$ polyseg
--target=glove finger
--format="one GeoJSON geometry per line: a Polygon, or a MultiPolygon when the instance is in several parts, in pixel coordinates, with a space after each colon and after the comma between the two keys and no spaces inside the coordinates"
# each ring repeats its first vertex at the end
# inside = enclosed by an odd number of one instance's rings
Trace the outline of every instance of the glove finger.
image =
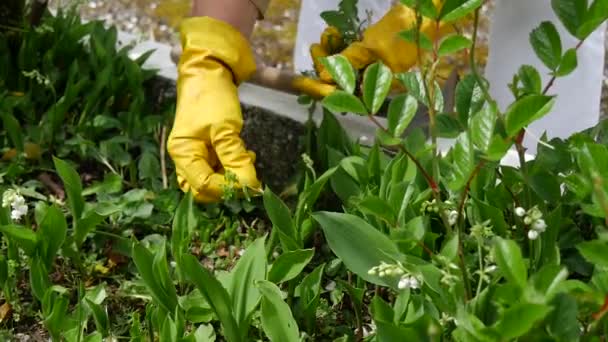
{"type": "Polygon", "coordinates": [[[321,61],[322,58],[329,56],[329,54],[325,48],[322,45],[318,44],[313,44],[310,48],[310,53],[313,63],[314,69],[318,76],[325,68],[322,62],[321,61]]]}
{"type": "Polygon", "coordinates": [[[339,52],[345,48],[343,39],[338,29],[332,26],[328,26],[323,32],[321,36],[320,46],[326,51],[330,54],[334,54],[339,52]]]}
{"type": "Polygon", "coordinates": [[[226,120],[212,127],[210,136],[212,144],[220,162],[225,170],[233,173],[237,176],[239,185],[249,187],[255,189],[262,189],[258,179],[254,165],[255,158],[250,151],[247,151],[244,143],[240,137],[240,131],[241,125],[237,122],[233,122],[233,120],[226,120]]]}
{"type": "Polygon", "coordinates": [[[316,99],[321,99],[327,96],[336,90],[336,86],[332,84],[325,83],[318,80],[307,77],[296,77],[293,82],[293,87],[299,91],[312,97],[316,99]]]}

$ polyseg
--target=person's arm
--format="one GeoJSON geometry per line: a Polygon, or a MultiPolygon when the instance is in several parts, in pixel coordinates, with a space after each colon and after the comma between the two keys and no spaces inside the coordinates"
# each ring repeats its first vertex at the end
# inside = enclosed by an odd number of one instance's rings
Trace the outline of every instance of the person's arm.
{"type": "Polygon", "coordinates": [[[237,90],[238,85],[251,77],[257,68],[249,40],[255,22],[261,15],[260,9],[256,6],[267,0],[194,0],[192,16],[183,21],[180,28],[182,51],[178,64],[177,103],[175,119],[167,145],[167,149],[175,164],[179,187],[185,192],[192,192],[196,200],[202,202],[220,202],[228,186],[233,186],[237,190],[243,187],[260,190],[261,186],[254,167],[255,154],[247,150],[240,136],[243,120],[237,90]],[[225,176],[229,172],[236,177],[236,181],[225,176]]]}
{"type": "Polygon", "coordinates": [[[247,0],[193,0],[192,11],[192,17],[211,17],[215,19],[220,20],[229,24],[240,31],[243,36],[249,39],[253,30],[254,25],[260,14],[264,9],[258,9],[256,3],[263,3],[259,1],[247,0]]]}

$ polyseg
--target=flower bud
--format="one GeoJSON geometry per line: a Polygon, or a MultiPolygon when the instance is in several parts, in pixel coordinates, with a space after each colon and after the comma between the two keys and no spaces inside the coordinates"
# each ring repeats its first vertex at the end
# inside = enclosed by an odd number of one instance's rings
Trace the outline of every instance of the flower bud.
{"type": "Polygon", "coordinates": [[[535,230],[529,230],[528,234],[528,238],[531,240],[536,240],[539,236],[539,232],[535,230]]]}
{"type": "Polygon", "coordinates": [[[519,217],[523,217],[526,213],[526,210],[525,209],[521,207],[517,207],[515,210],[515,214],[519,217]]]}

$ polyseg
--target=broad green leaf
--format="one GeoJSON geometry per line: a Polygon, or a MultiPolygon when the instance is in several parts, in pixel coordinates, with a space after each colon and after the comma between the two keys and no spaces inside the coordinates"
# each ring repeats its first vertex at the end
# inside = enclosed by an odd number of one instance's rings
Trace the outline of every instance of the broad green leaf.
{"type": "Polygon", "coordinates": [[[48,269],[46,268],[42,259],[38,257],[33,257],[30,262],[30,269],[29,273],[30,279],[30,284],[33,295],[40,301],[42,301],[47,291],[51,288],[51,283],[48,274],[48,269]]]}
{"type": "Polygon", "coordinates": [[[261,306],[261,318],[263,330],[271,342],[300,342],[298,326],[288,305],[283,300],[280,289],[269,281],[261,280],[255,283],[262,295],[261,306]]]}
{"type": "Polygon", "coordinates": [[[81,218],[84,207],[84,199],[82,193],[82,185],[79,174],[77,173],[75,169],[66,162],[58,158],[53,157],[55,168],[63,183],[67,196],[67,201],[75,221],[77,221],[81,218]]]}
{"type": "Polygon", "coordinates": [[[51,205],[48,209],[44,218],[40,224],[39,229],[37,233],[38,239],[44,246],[42,252],[45,264],[48,269],[50,269],[53,263],[54,258],[66,239],[67,229],[67,222],[61,210],[54,205],[51,205]]]}
{"type": "Polygon", "coordinates": [[[191,192],[187,192],[180,202],[174,217],[172,225],[171,242],[171,251],[178,268],[180,279],[184,278],[183,272],[181,269],[181,256],[186,253],[188,248],[190,235],[196,229],[196,218],[194,215],[194,200],[191,192]]]}
{"type": "Polygon", "coordinates": [[[390,225],[394,225],[396,222],[396,216],[397,214],[393,208],[384,200],[376,196],[369,195],[356,202],[356,206],[362,213],[373,215],[381,219],[390,225]]]}
{"type": "Polygon", "coordinates": [[[92,232],[99,224],[103,222],[104,216],[100,215],[95,212],[90,212],[83,217],[83,218],[79,220],[74,232],[74,241],[76,246],[80,247],[85,240],[88,234],[92,232]]]}
{"type": "Polygon", "coordinates": [[[524,335],[532,329],[536,323],[545,318],[551,310],[551,307],[542,304],[522,303],[518,303],[505,310],[500,320],[496,323],[494,327],[501,335],[504,340],[511,340],[524,335]]]}
{"type": "Polygon", "coordinates": [[[452,162],[451,165],[451,172],[449,176],[449,187],[454,190],[458,190],[465,186],[475,167],[474,162],[474,152],[467,132],[463,132],[456,140],[456,144],[450,153],[452,162]]]}
{"type": "Polygon", "coordinates": [[[371,268],[379,265],[383,261],[388,263],[392,263],[391,256],[399,257],[399,252],[395,244],[386,236],[362,219],[353,215],[327,212],[318,212],[313,214],[313,218],[321,225],[330,248],[340,258],[347,268],[365,280],[374,284],[386,286],[396,286],[396,282],[389,282],[384,278],[373,275],[369,275],[368,272],[371,268]]]}
{"type": "Polygon", "coordinates": [[[507,233],[509,228],[504,217],[503,211],[480,200],[474,199],[475,204],[483,221],[490,220],[492,227],[493,231],[502,236],[507,233]]]}
{"type": "Polygon", "coordinates": [[[468,126],[468,121],[470,116],[478,112],[482,107],[485,101],[483,92],[474,75],[470,74],[464,77],[456,86],[456,93],[455,97],[456,107],[461,124],[468,126]]]}
{"type": "Polygon", "coordinates": [[[444,39],[441,43],[439,47],[438,52],[439,56],[444,56],[452,54],[461,50],[470,48],[473,42],[468,38],[461,35],[451,35],[444,39]]]}
{"type": "Polygon", "coordinates": [[[588,9],[584,18],[584,23],[579,27],[577,31],[577,35],[582,39],[588,37],[592,33],[604,22],[608,19],[608,1],[604,0],[594,0],[588,9]]]}
{"type": "Polygon", "coordinates": [[[481,111],[472,117],[470,125],[471,139],[476,148],[485,153],[488,149],[491,143],[498,117],[497,111],[495,107],[490,105],[484,107],[481,111]]]}
{"type": "Polygon", "coordinates": [[[518,286],[523,289],[526,285],[527,279],[527,269],[520,249],[516,242],[512,240],[506,240],[500,237],[496,237],[494,241],[494,247],[493,251],[497,265],[498,265],[499,269],[506,279],[513,284],[518,286]]]}
{"type": "Polygon", "coordinates": [[[315,324],[317,309],[319,305],[321,291],[321,285],[323,273],[325,268],[325,264],[321,264],[315,268],[315,270],[305,276],[295,290],[295,295],[300,298],[302,306],[302,311],[306,324],[310,330],[315,324]]]}
{"type": "Polygon", "coordinates": [[[580,39],[583,38],[578,34],[579,28],[584,23],[587,10],[587,0],[551,0],[551,3],[553,10],[567,30],[574,36],[580,39]]]}
{"type": "MultiPolygon", "coordinates": [[[[0,109],[0,117],[2,121],[4,129],[14,146],[18,151],[24,151],[24,138],[22,130],[19,122],[13,114],[0,109]]],[[[0,96],[0,102],[2,99],[0,96]]]]}
{"type": "Polygon", "coordinates": [[[363,100],[370,114],[375,115],[383,104],[391,88],[393,77],[391,70],[386,66],[380,62],[377,62],[368,67],[364,73],[363,84],[363,100]]]}
{"type": "Polygon", "coordinates": [[[261,296],[259,292],[254,286],[257,281],[265,279],[267,270],[265,246],[265,237],[257,239],[254,243],[249,246],[234,268],[231,272],[232,279],[231,286],[228,291],[232,299],[234,316],[241,329],[245,327],[250,316],[259,302],[261,296]]]}
{"type": "Polygon", "coordinates": [[[417,32],[417,28],[412,28],[412,29],[400,32],[399,36],[406,41],[412,44],[417,45],[419,39],[420,49],[429,51],[433,50],[433,43],[429,37],[421,31],[419,37],[416,36],[417,32]]]}
{"type": "Polygon", "coordinates": [[[523,87],[524,92],[527,94],[541,94],[542,90],[542,80],[540,74],[537,69],[530,65],[524,65],[519,68],[518,75],[519,79],[523,87]]]}
{"type": "Polygon", "coordinates": [[[529,184],[532,189],[545,201],[549,203],[557,203],[561,198],[561,192],[560,183],[556,177],[552,173],[542,170],[529,174],[529,184]]]}
{"type": "Polygon", "coordinates": [[[547,318],[548,321],[547,328],[549,335],[559,342],[577,341],[579,339],[581,330],[581,324],[579,323],[578,316],[579,311],[577,301],[573,296],[565,293],[558,293],[554,299],[550,303],[553,307],[553,309],[547,318]]]}
{"type": "Polygon", "coordinates": [[[436,122],[437,136],[444,138],[456,138],[461,132],[461,126],[459,121],[455,118],[449,114],[442,113],[436,116],[436,122]]]}
{"type": "Polygon", "coordinates": [[[108,336],[109,332],[110,325],[107,311],[107,307],[103,307],[99,304],[95,303],[88,299],[85,299],[88,306],[92,313],[97,329],[102,335],[102,337],[108,336]]]}
{"type": "Polygon", "coordinates": [[[332,112],[336,114],[345,113],[343,112],[364,115],[369,114],[365,106],[360,99],[353,95],[343,91],[335,91],[324,98],[322,102],[323,106],[332,112]]]}
{"type": "Polygon", "coordinates": [[[437,18],[438,14],[437,8],[434,5],[432,0],[401,0],[401,3],[413,9],[417,9],[419,5],[420,13],[424,16],[433,19],[437,18]]]}
{"type": "Polygon", "coordinates": [[[291,216],[289,209],[281,199],[277,196],[268,188],[266,188],[263,197],[264,207],[273,225],[274,229],[278,229],[282,234],[280,235],[283,248],[287,251],[294,250],[300,248],[300,239],[296,232],[296,228],[291,216]]]}
{"type": "Polygon", "coordinates": [[[169,270],[166,253],[166,245],[163,239],[162,242],[157,249],[152,262],[152,270],[156,278],[156,282],[160,287],[163,293],[164,301],[166,302],[166,306],[174,311],[178,303],[176,290],[169,270]]]}
{"type": "Polygon", "coordinates": [[[570,74],[577,68],[578,64],[577,50],[575,48],[571,48],[566,51],[563,56],[559,67],[555,74],[556,76],[561,77],[566,76],[570,74]]]}
{"type": "Polygon", "coordinates": [[[132,251],[133,260],[139,273],[143,280],[145,285],[153,299],[168,312],[173,312],[177,304],[177,298],[174,287],[173,290],[164,288],[159,275],[158,275],[154,265],[155,258],[149,250],[140,243],[137,242],[133,244],[132,251]]]}
{"type": "Polygon", "coordinates": [[[561,39],[557,30],[553,23],[548,21],[543,21],[538,27],[534,29],[530,35],[530,42],[539,59],[551,70],[557,70],[560,64],[562,56],[562,46],[561,39]]]}
{"type": "Polygon", "coordinates": [[[514,136],[519,133],[519,131],[550,112],[555,101],[554,97],[542,95],[530,95],[519,100],[509,107],[505,116],[505,126],[508,136],[514,136]]]}
{"type": "Polygon", "coordinates": [[[216,335],[212,325],[203,324],[198,327],[196,331],[192,334],[195,342],[215,342],[216,340],[216,335]]]}
{"type": "Polygon", "coordinates": [[[175,342],[177,342],[177,328],[175,323],[172,319],[171,316],[167,315],[164,320],[160,333],[159,339],[162,341],[175,342]]]}
{"type": "Polygon", "coordinates": [[[389,106],[388,113],[388,131],[395,137],[400,137],[405,131],[415,116],[418,109],[418,103],[414,97],[406,94],[401,94],[392,99],[389,106]]]}
{"type": "Polygon", "coordinates": [[[484,0],[447,0],[444,4],[441,11],[440,18],[443,23],[451,22],[459,19],[471,13],[483,4],[484,0]]]}
{"type": "Polygon", "coordinates": [[[157,156],[153,153],[149,151],[144,151],[141,155],[138,162],[138,171],[140,180],[151,179],[157,179],[159,176],[161,168],[159,160],[157,156]]]}
{"type": "Polygon", "coordinates": [[[356,84],[356,71],[346,57],[338,54],[328,57],[322,58],[321,60],[326,69],[332,77],[335,82],[348,94],[353,94],[356,84]]]}
{"type": "Polygon", "coordinates": [[[267,280],[277,284],[291,280],[298,276],[309,263],[314,255],[314,249],[307,249],[305,250],[297,250],[284,253],[280,255],[272,265],[268,274],[267,280]]]}
{"type": "Polygon", "coordinates": [[[183,268],[191,282],[195,284],[199,290],[211,307],[220,321],[224,329],[224,334],[228,342],[244,341],[240,335],[238,326],[233,313],[230,297],[227,291],[221,284],[208,270],[204,268],[194,256],[190,255],[186,255],[182,258],[183,268]]]}
{"type": "Polygon", "coordinates": [[[604,268],[608,268],[608,255],[606,252],[608,248],[608,244],[604,241],[598,240],[594,240],[592,241],[587,241],[579,243],[576,247],[583,257],[589,262],[596,266],[604,268]]]}
{"type": "Polygon", "coordinates": [[[513,143],[511,139],[504,138],[499,134],[495,134],[492,138],[489,146],[483,158],[493,161],[499,161],[506,155],[513,143]]]}
{"type": "Polygon", "coordinates": [[[23,226],[11,225],[4,226],[0,226],[0,232],[5,235],[9,240],[13,242],[22,249],[29,256],[33,256],[36,250],[37,244],[39,243],[37,235],[31,230],[23,226]]]}

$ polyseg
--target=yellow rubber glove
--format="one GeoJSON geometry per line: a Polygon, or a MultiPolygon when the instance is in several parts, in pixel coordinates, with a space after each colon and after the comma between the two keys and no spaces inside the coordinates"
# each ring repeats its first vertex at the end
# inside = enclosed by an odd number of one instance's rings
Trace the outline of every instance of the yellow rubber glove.
{"type": "MultiPolygon", "coordinates": [[[[306,80],[297,80],[295,84],[302,91],[312,96],[327,96],[328,85],[333,84],[332,78],[320,61],[320,58],[329,56],[339,53],[348,59],[355,69],[359,70],[379,60],[385,64],[395,73],[407,71],[416,64],[418,57],[418,50],[416,44],[407,41],[398,35],[402,32],[416,28],[416,14],[414,10],[402,4],[398,4],[393,7],[376,23],[370,26],[364,31],[362,41],[353,43],[341,51],[335,51],[344,45],[338,31],[332,27],[327,28],[322,34],[320,43],[311,45],[310,51],[319,80],[310,79],[306,80]]],[[[421,31],[432,40],[447,33],[452,29],[448,26],[440,24],[438,28],[435,22],[423,17],[421,31]]],[[[432,0],[436,7],[440,10],[443,0],[432,0]]]]}
{"type": "Polygon", "coordinates": [[[240,135],[243,123],[240,104],[237,94],[237,85],[247,79],[255,72],[256,66],[249,43],[237,30],[225,22],[207,17],[196,17],[183,20],[181,27],[181,40],[183,52],[178,65],[177,104],[175,120],[168,142],[168,151],[175,163],[180,188],[185,192],[191,191],[197,201],[207,203],[220,201],[223,195],[224,187],[231,183],[225,179],[224,173],[229,171],[236,175],[238,182],[235,187],[248,187],[259,191],[261,186],[254,167],[255,155],[246,149],[240,135]]]}

